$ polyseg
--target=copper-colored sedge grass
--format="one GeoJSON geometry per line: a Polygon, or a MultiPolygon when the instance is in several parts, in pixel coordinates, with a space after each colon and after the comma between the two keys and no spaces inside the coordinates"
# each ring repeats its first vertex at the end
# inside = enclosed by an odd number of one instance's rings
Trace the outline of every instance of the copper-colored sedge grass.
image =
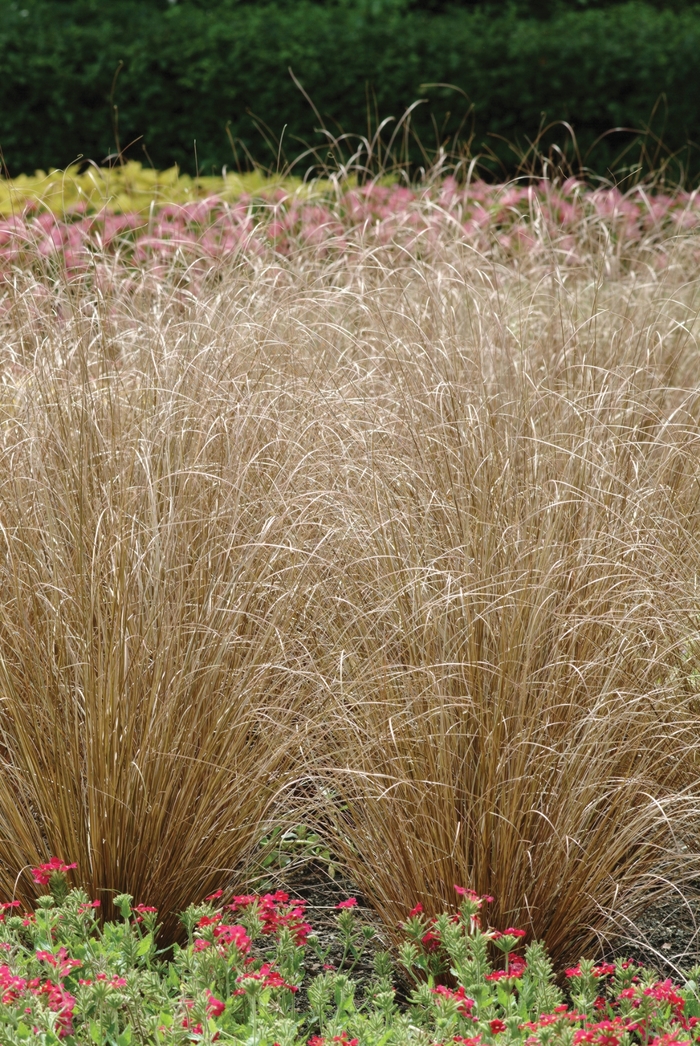
{"type": "MultiPolygon", "coordinates": [[[[339,255],[307,246],[285,259],[269,254],[213,267],[192,294],[182,270],[157,280],[112,266],[112,283],[17,274],[4,288],[2,405],[0,679],[3,774],[0,780],[0,890],[11,898],[17,871],[56,855],[73,862],[92,897],[124,890],[170,915],[238,874],[267,817],[283,815],[287,796],[315,794],[317,816],[360,889],[391,928],[418,899],[434,915],[454,899],[454,882],[494,895],[493,925],[521,924],[561,961],[575,960],[621,917],[633,918],[652,898],[685,886],[698,872],[698,699],[690,681],[698,624],[698,384],[696,246],[691,234],[623,244],[592,217],[577,230],[574,255],[533,222],[533,246],[476,253],[449,232],[413,251],[365,238],[339,255]]],[[[28,869],[16,889],[32,892],[28,869]]]]}
{"type": "Polygon", "coordinates": [[[351,457],[366,470],[366,485],[353,497],[341,579],[334,577],[326,599],[335,612],[324,675],[334,702],[326,717],[319,762],[327,767],[324,813],[351,875],[391,928],[418,899],[433,916],[454,900],[455,882],[495,896],[493,925],[514,924],[543,939],[559,964],[597,948],[616,932],[626,934],[649,901],[698,882],[698,698],[687,672],[696,665],[700,414],[697,337],[697,260],[692,239],[668,242],[669,266],[662,275],[644,263],[648,245],[628,246],[623,257],[587,240],[594,228],[579,229],[580,270],[567,274],[555,248],[500,265],[446,251],[432,264],[390,274],[363,299],[368,345],[355,360],[373,388],[361,401],[374,409],[351,457]]]}
{"type": "MultiPolygon", "coordinates": [[[[109,909],[110,895],[126,890],[138,901],[158,906],[172,929],[175,913],[231,879],[242,857],[257,842],[268,807],[289,777],[298,726],[308,711],[305,638],[298,625],[304,604],[306,552],[298,554],[296,533],[304,527],[305,497],[291,479],[309,448],[296,438],[298,407],[251,374],[248,348],[222,324],[212,333],[197,306],[187,315],[167,295],[110,316],[110,306],[89,291],[53,289],[37,311],[20,318],[5,340],[0,501],[2,508],[2,603],[0,607],[0,678],[3,773],[0,779],[0,893],[4,898],[33,891],[28,867],[55,854],[78,863],[77,879],[109,909]]],[[[33,301],[29,287],[12,291],[19,309],[33,301]]],[[[227,301],[227,318],[233,319],[235,296],[227,301]]]]}

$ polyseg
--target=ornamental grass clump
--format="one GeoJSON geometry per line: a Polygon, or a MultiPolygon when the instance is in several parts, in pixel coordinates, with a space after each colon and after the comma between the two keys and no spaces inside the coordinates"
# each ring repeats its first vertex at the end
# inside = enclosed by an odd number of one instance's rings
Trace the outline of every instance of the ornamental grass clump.
{"type": "Polygon", "coordinates": [[[308,450],[294,432],[298,414],[276,391],[251,379],[246,356],[229,357],[223,345],[210,354],[196,319],[160,322],[153,311],[145,328],[134,315],[111,316],[103,302],[51,292],[45,314],[18,328],[18,340],[4,343],[6,382],[0,390],[0,545],[0,741],[3,769],[0,779],[0,884],[9,896],[17,889],[25,899],[35,892],[28,868],[56,852],[76,855],[80,883],[109,908],[111,895],[126,891],[157,903],[171,932],[175,913],[227,871],[232,877],[248,850],[258,842],[266,816],[293,769],[297,729],[308,713],[307,644],[299,625],[305,608],[304,572],[313,551],[294,547],[309,541],[304,494],[295,489],[294,475],[308,450]]]}
{"type": "Polygon", "coordinates": [[[78,271],[40,253],[5,256],[1,298],[0,556],[0,871],[6,894],[28,901],[37,891],[28,869],[56,853],[79,863],[70,881],[108,906],[115,893],[157,905],[172,936],[177,913],[227,877],[242,889],[246,857],[273,817],[313,823],[391,931],[405,916],[408,895],[433,919],[453,900],[453,883],[495,897],[493,921],[546,941],[558,966],[572,963],[658,898],[686,888],[698,874],[698,484],[700,436],[696,198],[656,211],[611,192],[599,208],[567,186],[576,207],[560,214],[561,193],[488,191],[478,203],[450,183],[429,193],[373,189],[309,215],[277,201],[285,236],[263,234],[257,249],[190,255],[180,243],[149,259],[91,242],[88,262],[78,271]]]}
{"type": "Polygon", "coordinates": [[[497,919],[525,927],[531,939],[543,938],[558,963],[595,947],[614,924],[627,933],[641,910],[670,890],[698,881],[698,687],[687,678],[697,629],[699,394],[696,334],[697,290],[679,267],[671,283],[626,268],[605,279],[593,272],[593,257],[585,279],[568,279],[554,266],[441,270],[425,269],[404,275],[403,302],[384,285],[365,306],[391,347],[375,350],[373,383],[384,395],[361,452],[373,492],[355,496],[343,577],[326,591],[340,622],[329,640],[326,679],[333,701],[324,721],[325,813],[353,879],[391,926],[399,916],[406,890],[434,914],[443,909],[455,880],[497,896],[497,919]]]}

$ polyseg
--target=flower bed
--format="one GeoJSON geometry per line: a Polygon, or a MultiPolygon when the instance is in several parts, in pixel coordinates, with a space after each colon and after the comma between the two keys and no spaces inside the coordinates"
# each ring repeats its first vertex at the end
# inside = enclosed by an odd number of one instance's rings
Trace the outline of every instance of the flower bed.
{"type": "Polygon", "coordinates": [[[566,971],[566,991],[559,988],[542,942],[525,943],[525,931],[511,926],[500,932],[482,925],[482,909],[491,899],[456,886],[458,909],[429,921],[417,904],[406,917],[398,959],[415,985],[407,999],[399,999],[392,980],[393,964],[388,952],[376,951],[373,976],[359,997],[352,973],[375,932],[359,920],[354,897],[337,904],[336,925],[343,952],[337,967],[330,965],[305,917],[305,904],[280,891],[263,895],[231,895],[220,889],[182,913],[183,941],[169,949],[158,948],[158,912],[124,894],[113,898],[122,920],[98,925],[98,904],[79,889],[69,889],[66,873],[75,867],[55,859],[33,870],[35,882],[51,889],[26,913],[18,900],[3,903],[0,921],[0,992],[0,1041],[4,1043],[66,1043],[125,1046],[135,1043],[237,1042],[259,1046],[338,1043],[342,1046],[386,1046],[393,1043],[549,1046],[579,1046],[672,1046],[699,1041],[700,1005],[696,969],[680,984],[658,980],[654,972],[626,961],[596,964],[584,960],[566,971]],[[310,953],[324,961],[324,972],[312,978],[305,975],[305,962],[310,953]]]}
{"type": "Polygon", "coordinates": [[[601,234],[624,246],[647,241],[653,246],[679,232],[694,229],[700,224],[700,197],[696,193],[650,194],[640,187],[623,195],[617,188],[588,189],[573,178],[559,186],[550,183],[493,185],[478,181],[463,187],[450,177],[432,187],[420,189],[374,183],[333,193],[327,187],[240,181],[178,179],[176,171],[144,186],[122,175],[109,193],[107,181],[92,193],[79,187],[61,195],[55,177],[45,193],[14,190],[19,209],[0,218],[0,275],[7,277],[15,267],[55,267],[74,275],[90,272],[112,258],[129,267],[148,268],[163,276],[173,264],[197,269],[225,259],[287,256],[305,245],[339,255],[358,243],[397,244],[420,253],[446,237],[480,251],[495,249],[514,256],[554,245],[565,265],[579,263],[583,238],[601,234]]]}

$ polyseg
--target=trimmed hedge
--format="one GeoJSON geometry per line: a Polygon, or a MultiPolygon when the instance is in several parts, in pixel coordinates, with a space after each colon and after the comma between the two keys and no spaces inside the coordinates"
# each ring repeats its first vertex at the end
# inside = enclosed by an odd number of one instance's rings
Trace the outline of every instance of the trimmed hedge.
{"type": "MultiPolygon", "coordinates": [[[[571,122],[582,150],[615,126],[645,126],[659,100],[652,126],[674,152],[700,140],[700,106],[696,103],[700,69],[700,6],[674,12],[637,1],[604,8],[561,10],[547,21],[524,16],[514,7],[498,11],[455,6],[440,13],[412,9],[402,0],[347,0],[325,5],[307,0],[247,3],[225,0],[200,6],[191,2],[161,4],[130,0],[0,0],[0,142],[10,174],[68,164],[80,155],[99,161],[116,149],[109,100],[117,67],[124,62],[113,97],[118,107],[118,134],[122,147],[141,137],[126,154],[135,159],[149,158],[159,169],[177,162],[184,170],[208,173],[235,162],[229,135],[240,142],[237,155],[275,166],[280,132],[287,158],[302,151],[301,139],[322,147],[316,115],[287,72],[292,68],[329,128],[361,133],[379,117],[400,115],[418,96],[430,99],[413,114],[413,124],[429,152],[458,127],[467,105],[460,92],[441,87],[420,90],[424,83],[449,83],[467,94],[474,107],[463,134],[474,129],[473,151],[488,145],[511,171],[515,155],[497,136],[522,145],[537,134],[542,118],[571,122]],[[267,143],[251,112],[270,128],[267,143]]],[[[599,144],[588,160],[602,173],[633,135],[616,134],[599,144]]],[[[553,134],[563,146],[570,138],[560,127],[553,134]]],[[[419,162],[422,154],[414,143],[411,156],[419,162]]]]}

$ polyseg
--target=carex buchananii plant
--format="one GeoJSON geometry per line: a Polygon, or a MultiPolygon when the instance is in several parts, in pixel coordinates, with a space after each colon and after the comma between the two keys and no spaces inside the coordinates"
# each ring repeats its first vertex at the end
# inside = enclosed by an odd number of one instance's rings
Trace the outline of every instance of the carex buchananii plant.
{"type": "Polygon", "coordinates": [[[700,421],[697,281],[687,280],[690,244],[669,244],[676,257],[663,275],[643,262],[643,249],[612,259],[599,242],[587,255],[582,241],[596,230],[581,229],[582,264],[575,273],[563,271],[556,250],[540,241],[540,252],[499,265],[445,251],[438,262],[393,273],[369,306],[384,344],[366,357],[374,381],[375,426],[355,455],[371,475],[372,492],[357,492],[342,578],[324,597],[338,617],[324,672],[336,708],[327,714],[320,749],[325,766],[324,815],[355,882],[392,927],[417,900],[433,915],[451,901],[454,882],[496,896],[495,919],[526,927],[531,938],[544,938],[557,963],[596,949],[607,935],[629,932],[641,910],[670,891],[688,889],[698,871],[698,687],[688,680],[697,656],[700,421]]]}
{"type": "Polygon", "coordinates": [[[275,381],[251,374],[250,327],[243,323],[234,336],[208,325],[206,316],[151,291],[134,292],[122,311],[117,295],[106,302],[87,287],[55,287],[42,296],[30,281],[18,294],[5,350],[0,457],[0,888],[4,896],[32,895],[28,866],[55,854],[77,861],[81,883],[105,904],[123,890],[160,908],[168,930],[176,912],[233,874],[262,833],[262,826],[293,771],[296,733],[308,712],[310,654],[301,627],[315,539],[303,482],[294,476],[314,443],[298,433],[299,408],[275,381]]]}
{"type": "MultiPolygon", "coordinates": [[[[533,205],[517,219],[519,235],[464,241],[457,220],[369,222],[343,239],[264,245],[233,261],[211,260],[190,271],[180,258],[142,270],[105,255],[98,270],[60,277],[20,275],[3,289],[0,612],[0,884],[11,897],[16,869],[56,856],[75,862],[92,896],[124,891],[172,913],[239,871],[267,818],[283,816],[286,802],[310,801],[333,849],[389,927],[419,901],[430,917],[454,902],[454,883],[497,898],[491,918],[545,940],[556,962],[576,958],[655,899],[697,877],[700,710],[695,680],[700,519],[696,245],[692,231],[655,228],[631,238],[603,214],[588,210],[562,234],[533,205]]],[[[410,203],[439,218],[441,203],[410,203]]],[[[32,890],[27,870],[17,889],[32,890]]]]}

